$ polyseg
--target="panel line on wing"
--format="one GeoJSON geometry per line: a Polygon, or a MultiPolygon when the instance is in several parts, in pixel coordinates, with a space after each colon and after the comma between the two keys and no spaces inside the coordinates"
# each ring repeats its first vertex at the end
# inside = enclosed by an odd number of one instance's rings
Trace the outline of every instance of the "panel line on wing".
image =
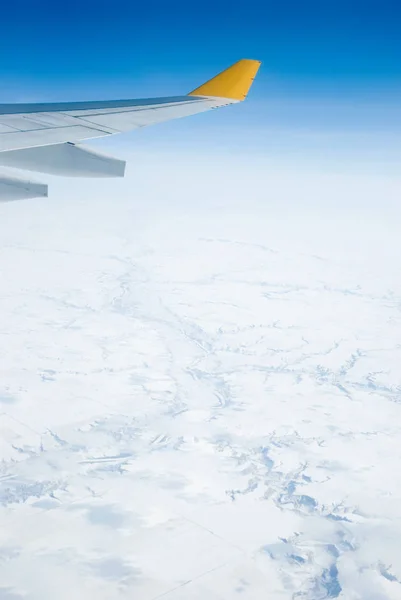
{"type": "MultiPolygon", "coordinates": [[[[178,103],[174,103],[166,104],[160,106],[154,105],[129,108],[125,108],[124,110],[115,110],[99,109],[103,111],[107,110],[107,112],[100,112],[92,113],[88,114],[85,112],[85,118],[94,116],[115,115],[126,114],[147,111],[162,111],[169,108],[174,108],[188,105],[191,103],[185,102],[178,103]]],[[[66,113],[59,113],[74,118],[83,119],[84,116],[76,115],[69,115],[66,113]]],[[[205,98],[199,98],[196,102],[192,102],[191,105],[205,102],[205,98]]]]}
{"type": "MultiPolygon", "coordinates": [[[[72,128],[76,127],[76,124],[70,124],[68,125],[62,125],[54,126],[54,125],[50,128],[44,127],[40,127],[35,129],[25,130],[17,130],[8,132],[4,135],[11,135],[23,133],[31,133],[49,130],[49,129],[54,130],[60,130],[65,129],[72,128]]],[[[95,131],[109,135],[115,133],[120,133],[119,130],[106,131],[106,130],[95,126],[89,122],[90,123],[88,126],[84,125],[86,129],[95,131]]],[[[79,122],[84,121],[83,119],[79,119],[79,122]]]]}

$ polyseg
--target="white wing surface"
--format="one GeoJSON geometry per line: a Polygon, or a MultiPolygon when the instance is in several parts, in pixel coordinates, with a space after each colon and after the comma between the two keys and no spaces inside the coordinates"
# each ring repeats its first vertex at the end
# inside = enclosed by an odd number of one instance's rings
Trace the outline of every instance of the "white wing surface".
{"type": "Polygon", "coordinates": [[[40,104],[0,105],[0,152],[70,142],[74,142],[116,134],[174,119],[192,115],[235,102],[231,100],[202,98],[185,96],[174,98],[160,98],[156,99],[95,102],[40,104]]]}

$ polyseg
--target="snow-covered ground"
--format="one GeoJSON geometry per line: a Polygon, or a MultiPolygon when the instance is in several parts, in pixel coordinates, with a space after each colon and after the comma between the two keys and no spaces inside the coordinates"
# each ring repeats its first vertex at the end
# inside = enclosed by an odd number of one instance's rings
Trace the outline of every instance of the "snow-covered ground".
{"type": "Polygon", "coordinates": [[[126,180],[119,182],[53,182],[51,199],[0,205],[0,600],[158,600],[304,599],[393,600],[401,598],[401,243],[398,206],[400,182],[367,177],[362,183],[348,175],[285,174],[267,166],[241,173],[241,160],[222,169],[208,165],[209,180],[203,181],[203,168],[171,163],[159,171],[149,157],[137,157],[126,180]]]}

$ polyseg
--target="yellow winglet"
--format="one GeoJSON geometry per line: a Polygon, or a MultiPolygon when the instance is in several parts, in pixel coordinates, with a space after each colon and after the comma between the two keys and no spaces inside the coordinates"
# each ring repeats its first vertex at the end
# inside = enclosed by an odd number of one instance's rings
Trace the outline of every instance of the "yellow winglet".
{"type": "Polygon", "coordinates": [[[234,100],[243,101],[246,97],[261,64],[260,61],[246,59],[242,59],[193,91],[188,95],[193,96],[205,96],[220,97],[234,100]]]}

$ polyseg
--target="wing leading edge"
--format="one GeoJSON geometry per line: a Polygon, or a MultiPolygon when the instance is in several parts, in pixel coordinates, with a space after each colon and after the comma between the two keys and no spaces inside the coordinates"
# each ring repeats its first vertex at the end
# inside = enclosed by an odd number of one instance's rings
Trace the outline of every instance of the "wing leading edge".
{"type": "Polygon", "coordinates": [[[242,59],[186,96],[135,100],[55,103],[33,104],[14,104],[0,105],[0,164],[34,171],[82,176],[121,176],[124,172],[113,163],[112,167],[107,162],[108,157],[101,155],[96,156],[96,168],[80,167],[80,161],[86,160],[86,165],[94,164],[91,156],[92,150],[76,146],[76,151],[72,150],[75,145],[84,140],[113,135],[174,119],[193,115],[239,102],[245,99],[260,65],[260,61],[242,59]],[[46,151],[42,147],[53,145],[54,154],[46,151]],[[68,143],[70,148],[63,148],[68,143]],[[62,167],[65,160],[66,168],[62,167]]]}

